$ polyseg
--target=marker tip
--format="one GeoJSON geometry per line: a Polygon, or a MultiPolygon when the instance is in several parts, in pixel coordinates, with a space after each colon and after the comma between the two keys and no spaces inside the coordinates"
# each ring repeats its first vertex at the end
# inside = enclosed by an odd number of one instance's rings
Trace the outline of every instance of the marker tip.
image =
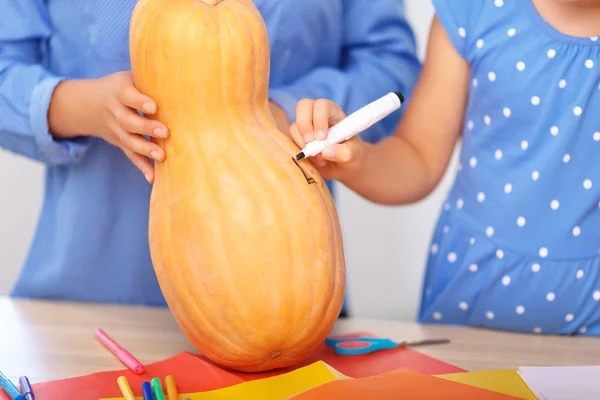
{"type": "Polygon", "coordinates": [[[403,95],[399,91],[395,91],[397,92],[394,92],[398,97],[399,98],[401,103],[404,103],[404,99],[405,100],[403,95]]]}
{"type": "Polygon", "coordinates": [[[296,160],[300,160],[304,158],[305,158],[305,154],[302,152],[298,153],[296,156],[296,160]]]}

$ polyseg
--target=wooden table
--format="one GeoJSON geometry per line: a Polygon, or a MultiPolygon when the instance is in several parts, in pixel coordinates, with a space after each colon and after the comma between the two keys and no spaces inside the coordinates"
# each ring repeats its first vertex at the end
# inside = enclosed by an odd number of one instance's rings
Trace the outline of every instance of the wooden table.
{"type": "MultiPolygon", "coordinates": [[[[0,296],[0,370],[16,382],[20,374],[26,374],[35,382],[58,379],[107,370],[122,369],[122,365],[94,339],[95,328],[101,327],[144,363],[150,363],[170,357],[182,351],[196,352],[186,340],[167,309],[80,304],[11,299],[0,296]]],[[[349,320],[340,320],[333,331],[337,334],[360,331],[369,331],[375,334],[401,340],[444,337],[451,339],[451,344],[417,348],[422,352],[451,364],[470,370],[514,368],[525,365],[597,365],[600,358],[600,338],[574,337],[556,337],[531,334],[518,334],[460,327],[438,326],[371,320],[349,320]]]]}

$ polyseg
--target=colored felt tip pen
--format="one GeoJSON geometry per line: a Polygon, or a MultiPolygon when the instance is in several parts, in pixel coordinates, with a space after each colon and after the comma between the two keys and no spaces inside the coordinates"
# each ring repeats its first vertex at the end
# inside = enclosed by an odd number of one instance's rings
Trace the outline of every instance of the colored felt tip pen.
{"type": "Polygon", "coordinates": [[[161,383],[159,378],[154,378],[151,380],[151,384],[153,389],[154,398],[157,400],[165,400],[164,394],[161,383]]]}
{"type": "Polygon", "coordinates": [[[172,375],[168,375],[165,379],[165,383],[169,400],[174,399],[179,399],[176,387],[174,378],[172,375]]]}
{"type": "Polygon", "coordinates": [[[144,373],[144,368],[142,364],[130,353],[119,345],[111,338],[101,329],[98,329],[95,334],[96,338],[110,351],[125,365],[131,370],[138,375],[144,373]]]}
{"type": "Polygon", "coordinates": [[[152,389],[150,383],[146,381],[142,383],[143,399],[144,400],[154,400],[154,395],[153,397],[152,389]]]}
{"type": "Polygon", "coordinates": [[[28,378],[25,376],[21,376],[19,379],[19,383],[21,392],[25,398],[27,400],[35,400],[35,397],[30,383],[28,378]]]}
{"type": "Polygon", "coordinates": [[[117,380],[118,385],[124,399],[125,400],[135,400],[135,397],[131,388],[125,376],[120,376],[117,380]]]}
{"type": "Polygon", "coordinates": [[[326,140],[314,141],[308,143],[302,151],[295,156],[297,160],[317,155],[327,148],[335,144],[341,143],[351,138],[370,127],[400,108],[405,99],[400,92],[391,92],[386,95],[370,103],[351,114],[337,124],[329,128],[326,140]]]}
{"type": "Polygon", "coordinates": [[[19,391],[11,381],[1,372],[0,373],[0,388],[1,388],[10,396],[12,400],[25,400],[25,398],[19,391]]]}

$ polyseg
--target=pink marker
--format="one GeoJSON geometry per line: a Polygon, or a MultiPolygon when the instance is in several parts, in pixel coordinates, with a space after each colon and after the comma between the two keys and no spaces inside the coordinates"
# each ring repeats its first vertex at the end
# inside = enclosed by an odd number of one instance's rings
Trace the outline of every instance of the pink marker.
{"type": "Polygon", "coordinates": [[[136,374],[140,375],[140,374],[144,373],[144,366],[130,353],[119,345],[111,338],[101,329],[97,329],[95,334],[96,338],[124,364],[131,370],[136,374]]]}

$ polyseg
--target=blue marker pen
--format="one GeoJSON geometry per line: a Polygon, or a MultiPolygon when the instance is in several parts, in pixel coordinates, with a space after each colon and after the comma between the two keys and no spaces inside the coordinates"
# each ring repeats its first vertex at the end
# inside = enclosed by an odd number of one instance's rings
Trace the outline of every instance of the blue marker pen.
{"type": "Polygon", "coordinates": [[[25,376],[21,376],[19,379],[19,384],[21,392],[25,398],[27,400],[35,400],[34,393],[28,378],[25,376]]]}
{"type": "Polygon", "coordinates": [[[26,400],[25,398],[8,378],[1,372],[0,373],[0,387],[14,400],[26,400]]]}
{"type": "Polygon", "coordinates": [[[153,395],[151,386],[149,382],[143,382],[142,384],[143,396],[143,400],[154,400],[154,396],[153,395]]]}

